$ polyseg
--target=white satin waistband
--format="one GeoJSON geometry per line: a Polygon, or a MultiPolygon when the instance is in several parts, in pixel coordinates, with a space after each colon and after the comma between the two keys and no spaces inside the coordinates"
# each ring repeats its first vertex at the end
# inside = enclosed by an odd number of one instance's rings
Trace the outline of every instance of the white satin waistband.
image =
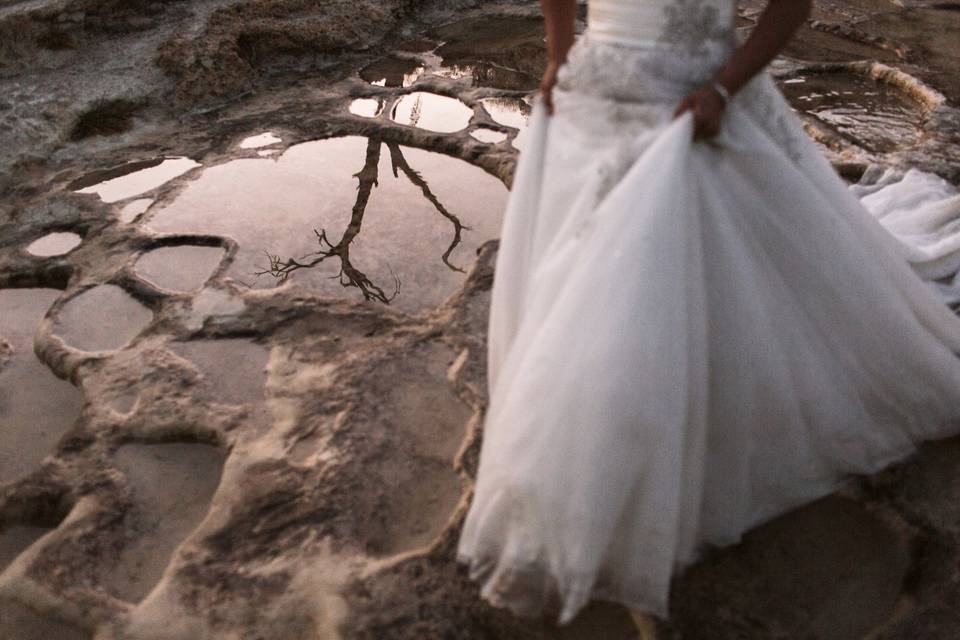
{"type": "MultiPolygon", "coordinates": [[[[635,47],[645,48],[670,46],[671,38],[670,29],[680,28],[679,24],[671,26],[671,9],[676,9],[677,0],[589,0],[587,10],[587,29],[592,39],[635,47]]],[[[702,12],[715,8],[716,30],[734,29],[735,6],[731,0],[699,0],[699,4],[689,10],[700,11],[700,18],[709,15],[702,12]]],[[[687,16],[689,20],[694,20],[699,16],[687,16]]]]}

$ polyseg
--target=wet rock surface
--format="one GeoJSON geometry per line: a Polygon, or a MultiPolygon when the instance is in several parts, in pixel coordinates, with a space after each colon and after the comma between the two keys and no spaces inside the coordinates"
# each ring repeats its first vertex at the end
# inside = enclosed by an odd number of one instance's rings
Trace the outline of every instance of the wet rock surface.
{"type": "MultiPolygon", "coordinates": [[[[483,603],[453,553],[476,466],[486,394],[485,331],[502,209],[545,55],[537,3],[421,0],[182,0],[164,3],[103,0],[0,0],[0,418],[3,423],[0,476],[0,637],[118,640],[378,638],[639,638],[628,611],[612,603],[594,602],[568,627],[517,618],[483,603]],[[20,322],[9,322],[14,299],[29,302],[20,322]]],[[[947,639],[957,635],[960,444],[930,443],[914,458],[755,529],[738,545],[718,550],[675,582],[670,620],[658,623],[658,638],[947,639]]],[[[797,41],[771,69],[824,152],[845,175],[856,176],[870,163],[916,166],[960,179],[956,28],[960,12],[937,3],[823,0],[797,41]]],[[[739,24],[750,29],[763,3],[743,0],[739,24]]]]}

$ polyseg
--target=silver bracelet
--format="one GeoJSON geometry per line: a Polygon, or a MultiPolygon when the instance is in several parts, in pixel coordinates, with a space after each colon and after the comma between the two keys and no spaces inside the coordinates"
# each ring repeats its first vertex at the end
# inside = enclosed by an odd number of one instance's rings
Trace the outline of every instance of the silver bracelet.
{"type": "Polygon", "coordinates": [[[719,81],[715,81],[711,83],[711,88],[715,91],[721,96],[723,100],[725,105],[729,102],[730,98],[730,94],[726,87],[722,85],[719,81]]]}

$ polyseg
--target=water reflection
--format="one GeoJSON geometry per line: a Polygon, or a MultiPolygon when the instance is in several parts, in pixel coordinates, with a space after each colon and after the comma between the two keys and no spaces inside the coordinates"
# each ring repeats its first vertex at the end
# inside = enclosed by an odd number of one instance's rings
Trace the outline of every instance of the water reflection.
{"type": "Polygon", "coordinates": [[[10,482],[36,469],[79,415],[82,405],[82,395],[76,387],[58,377],[36,357],[33,346],[35,330],[48,309],[62,293],[57,289],[2,289],[0,295],[0,416],[0,484],[10,482]],[[3,353],[10,353],[5,359],[3,353]]]}
{"type": "Polygon", "coordinates": [[[531,105],[519,98],[495,97],[481,100],[482,106],[495,122],[507,126],[518,129],[526,128],[531,112],[531,105]]]}
{"type": "Polygon", "coordinates": [[[920,108],[895,88],[859,74],[841,73],[810,74],[799,82],[783,83],[782,87],[785,95],[796,109],[812,116],[849,141],[869,151],[879,153],[891,152],[915,141],[919,134],[922,118],[920,108]]]}
{"type": "Polygon", "coordinates": [[[370,98],[359,98],[352,101],[349,108],[350,113],[364,117],[372,118],[377,116],[381,113],[383,104],[381,100],[370,98]]]}
{"type": "Polygon", "coordinates": [[[411,85],[424,73],[424,68],[415,60],[393,57],[384,57],[369,64],[361,69],[359,73],[360,77],[373,85],[388,87],[406,87],[411,85]]]}
{"type": "Polygon", "coordinates": [[[195,291],[201,288],[219,265],[225,253],[221,247],[185,245],[157,248],[142,255],[133,266],[138,275],[157,286],[172,291],[195,291]]]}
{"type": "Polygon", "coordinates": [[[468,163],[437,153],[356,136],[346,136],[293,145],[274,159],[243,158],[206,169],[169,204],[151,208],[146,226],[154,231],[208,234],[234,238],[240,246],[226,275],[253,287],[271,286],[283,278],[325,296],[342,297],[348,292],[410,312],[435,307],[460,286],[480,244],[497,236],[507,191],[499,180],[468,163]]]}
{"type": "Polygon", "coordinates": [[[97,193],[105,203],[117,202],[139,195],[156,188],[200,165],[189,158],[181,157],[161,158],[146,161],[130,163],[109,170],[92,173],[79,179],[70,185],[71,189],[79,193],[97,193]]]}
{"type": "Polygon", "coordinates": [[[391,113],[391,119],[398,123],[413,126],[431,131],[447,133],[459,131],[467,127],[473,115],[473,111],[460,100],[427,92],[414,92],[400,98],[395,104],[391,113]]]}
{"type": "Polygon", "coordinates": [[[96,286],[81,293],[67,302],[58,314],[54,327],[54,333],[62,338],[66,344],[79,350],[92,352],[114,350],[123,347],[142,331],[152,319],[152,313],[120,287],[110,284],[96,286]]]}
{"type": "Polygon", "coordinates": [[[496,144],[504,140],[508,137],[505,133],[498,131],[481,127],[471,131],[471,136],[480,141],[490,144],[496,144]]]}
{"type": "Polygon", "coordinates": [[[534,18],[500,17],[467,18],[432,30],[430,36],[444,42],[435,52],[442,60],[442,66],[435,71],[440,75],[457,78],[470,77],[473,85],[502,89],[530,91],[536,89],[546,65],[547,57],[545,45],[542,20],[534,18]]]}
{"type": "Polygon", "coordinates": [[[282,142],[282,139],[278,137],[271,132],[266,132],[264,133],[246,138],[240,143],[239,147],[242,149],[254,149],[268,146],[282,142]]]}
{"type": "Polygon", "coordinates": [[[121,222],[130,223],[143,213],[153,204],[154,200],[149,198],[142,198],[131,201],[122,207],[120,213],[121,222]]]}
{"type": "Polygon", "coordinates": [[[338,242],[334,245],[328,240],[325,230],[314,231],[322,248],[311,256],[309,261],[303,262],[290,258],[283,260],[278,256],[271,256],[271,268],[258,274],[268,273],[282,280],[298,269],[312,268],[328,258],[336,255],[341,265],[338,275],[341,285],[356,287],[361,291],[365,299],[375,299],[388,304],[400,291],[400,280],[394,273],[394,288],[391,294],[387,294],[351,263],[349,255],[349,246],[359,234],[371,191],[378,181],[381,150],[384,144],[388,147],[393,175],[398,178],[398,171],[408,178],[411,183],[420,189],[424,197],[438,213],[450,221],[453,231],[450,244],[441,256],[441,260],[452,270],[465,273],[465,269],[454,265],[450,262],[450,255],[461,242],[463,229],[469,229],[440,202],[427,183],[407,162],[399,145],[395,143],[383,143],[372,138],[368,142],[366,161],[363,168],[353,176],[359,180],[357,199],[353,207],[350,223],[338,242]]]}
{"type": "Polygon", "coordinates": [[[521,98],[495,97],[481,100],[482,106],[495,122],[519,130],[518,135],[511,141],[511,145],[519,150],[523,149],[526,139],[527,126],[532,108],[528,102],[521,98]]]}
{"type": "Polygon", "coordinates": [[[80,236],[74,233],[66,232],[56,232],[44,236],[36,240],[26,247],[26,251],[33,255],[45,257],[61,255],[65,254],[80,244],[82,240],[80,236]]]}

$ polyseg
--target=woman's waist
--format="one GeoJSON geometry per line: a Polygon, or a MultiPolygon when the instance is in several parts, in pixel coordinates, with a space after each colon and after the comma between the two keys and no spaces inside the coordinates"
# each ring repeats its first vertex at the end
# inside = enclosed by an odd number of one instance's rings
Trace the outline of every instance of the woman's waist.
{"type": "Polygon", "coordinates": [[[702,51],[702,44],[711,41],[723,41],[731,39],[735,31],[736,8],[733,0],[588,0],[587,27],[594,39],[622,45],[643,48],[660,48],[665,47],[679,50],[702,51]]]}
{"type": "Polygon", "coordinates": [[[736,35],[732,30],[725,35],[692,43],[636,38],[623,42],[605,32],[597,33],[591,25],[575,42],[559,72],[558,85],[563,89],[631,101],[675,100],[697,85],[709,79],[723,66],[737,45],[736,35]]]}

